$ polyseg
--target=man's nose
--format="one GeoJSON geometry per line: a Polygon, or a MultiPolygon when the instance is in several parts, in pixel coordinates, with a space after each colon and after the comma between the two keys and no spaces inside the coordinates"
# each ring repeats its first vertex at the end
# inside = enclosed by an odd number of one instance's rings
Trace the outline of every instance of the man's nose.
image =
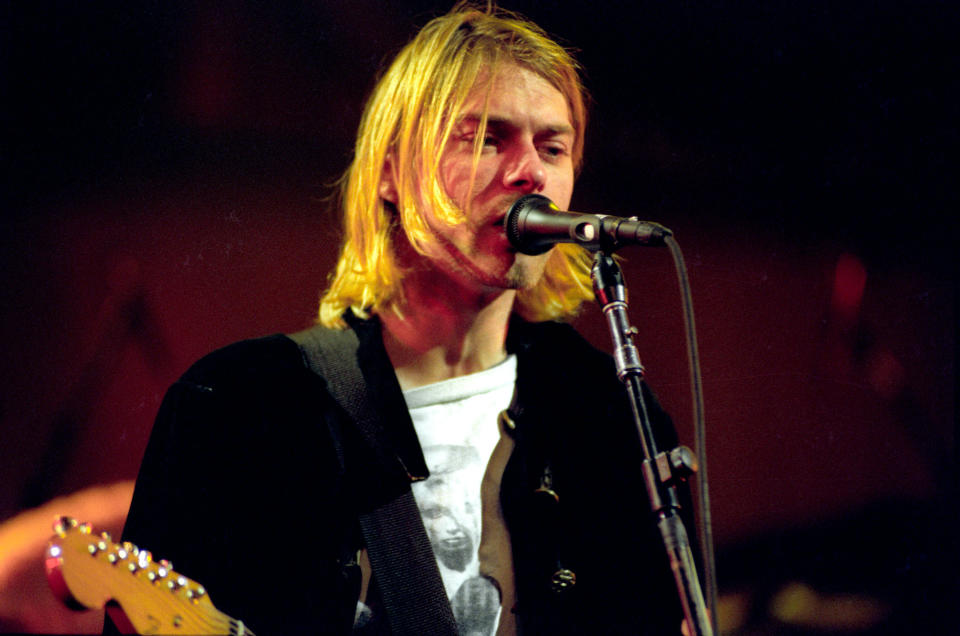
{"type": "Polygon", "coordinates": [[[515,154],[504,173],[504,185],[509,188],[519,190],[524,193],[540,192],[544,187],[546,176],[544,164],[535,146],[531,143],[523,145],[515,149],[515,154]]]}

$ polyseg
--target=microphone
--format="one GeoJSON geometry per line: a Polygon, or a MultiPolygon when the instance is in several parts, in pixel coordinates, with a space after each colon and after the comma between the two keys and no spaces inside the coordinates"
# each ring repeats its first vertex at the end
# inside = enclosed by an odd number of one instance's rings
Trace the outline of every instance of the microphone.
{"type": "Polygon", "coordinates": [[[561,210],[548,198],[538,194],[527,194],[513,203],[504,220],[508,241],[520,252],[531,256],[544,253],[557,243],[576,243],[588,249],[610,252],[624,245],[665,246],[665,237],[672,236],[672,231],[657,223],[641,221],[634,217],[627,218],[605,215],[585,214],[561,210]]]}

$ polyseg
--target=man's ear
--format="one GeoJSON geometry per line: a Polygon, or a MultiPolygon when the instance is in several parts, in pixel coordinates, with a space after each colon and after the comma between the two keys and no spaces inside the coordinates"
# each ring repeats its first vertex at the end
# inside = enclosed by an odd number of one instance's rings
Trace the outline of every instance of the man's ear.
{"type": "Polygon", "coordinates": [[[387,153],[381,173],[378,189],[378,194],[382,199],[396,207],[398,200],[396,181],[396,177],[394,169],[394,156],[392,151],[387,153]]]}

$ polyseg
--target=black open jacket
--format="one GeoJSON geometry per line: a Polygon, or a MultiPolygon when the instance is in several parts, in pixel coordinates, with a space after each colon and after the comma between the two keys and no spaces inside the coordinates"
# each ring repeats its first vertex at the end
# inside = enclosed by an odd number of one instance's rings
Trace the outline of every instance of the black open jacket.
{"type": "MultiPolygon", "coordinates": [[[[236,343],[201,359],[170,388],[159,413],[142,464],[123,538],[170,560],[179,572],[204,584],[219,610],[244,621],[257,635],[350,633],[359,586],[356,552],[362,545],[356,516],[409,489],[410,475],[426,476],[427,469],[396,378],[382,344],[378,320],[350,320],[359,338],[358,363],[377,403],[385,434],[371,445],[327,391],[325,380],[309,369],[297,344],[284,334],[236,343]]],[[[682,613],[640,475],[641,447],[610,357],[592,348],[570,326],[553,323],[530,324],[515,318],[508,334],[508,350],[518,356],[517,394],[513,409],[516,446],[502,478],[501,501],[513,548],[520,631],[524,634],[678,634],[682,613]],[[558,595],[549,582],[560,567],[574,571],[577,584],[558,595]],[[560,503],[535,492],[547,478],[560,503]]],[[[647,398],[660,450],[673,448],[677,440],[670,420],[648,392],[647,398]]]]}

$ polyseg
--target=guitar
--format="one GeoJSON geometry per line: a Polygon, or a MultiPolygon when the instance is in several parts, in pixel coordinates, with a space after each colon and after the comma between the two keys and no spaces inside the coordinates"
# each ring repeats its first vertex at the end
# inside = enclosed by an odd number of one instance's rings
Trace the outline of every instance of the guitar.
{"type": "Polygon", "coordinates": [[[125,633],[150,634],[216,634],[240,636],[254,636],[242,623],[217,610],[202,586],[173,570],[173,566],[166,559],[154,562],[151,553],[128,542],[114,543],[108,533],[94,534],[90,525],[62,516],[54,525],[54,532],[45,554],[45,563],[48,581],[55,595],[68,606],[77,610],[106,608],[119,629],[125,633]]]}

